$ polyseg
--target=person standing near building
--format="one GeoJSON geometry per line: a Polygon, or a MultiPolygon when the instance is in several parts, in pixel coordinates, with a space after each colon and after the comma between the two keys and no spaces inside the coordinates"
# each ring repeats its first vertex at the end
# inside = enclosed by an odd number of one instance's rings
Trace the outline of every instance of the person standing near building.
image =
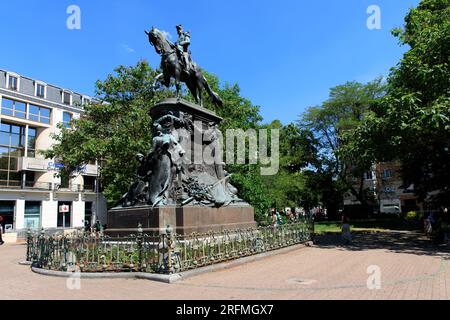
{"type": "Polygon", "coordinates": [[[0,245],[3,245],[4,243],[3,238],[2,240],[3,228],[3,218],[4,217],[0,216],[0,245]]]}

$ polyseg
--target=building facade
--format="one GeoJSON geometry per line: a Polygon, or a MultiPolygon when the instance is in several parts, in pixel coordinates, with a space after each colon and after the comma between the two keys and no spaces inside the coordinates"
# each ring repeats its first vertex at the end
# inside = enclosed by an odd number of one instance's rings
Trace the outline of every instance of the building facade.
{"type": "Polygon", "coordinates": [[[405,186],[401,174],[401,164],[398,162],[381,162],[376,165],[376,176],[377,190],[380,207],[380,212],[385,213],[392,213],[396,211],[405,213],[422,209],[422,204],[418,202],[417,196],[414,193],[414,186],[405,186]]]}
{"type": "Polygon", "coordinates": [[[0,214],[3,218],[2,227],[7,240],[23,237],[26,229],[65,229],[82,228],[94,218],[106,224],[106,199],[97,191],[98,167],[94,162],[81,167],[70,181],[62,181],[57,174],[62,165],[53,159],[46,159],[38,152],[50,148],[54,142],[51,135],[59,133],[58,124],[69,127],[72,119],[78,119],[83,112],[82,105],[92,98],[63,88],[0,69],[0,214]]]}
{"type": "MultiPolygon", "coordinates": [[[[399,214],[422,209],[422,204],[418,202],[417,198],[414,193],[414,186],[405,187],[401,175],[401,164],[397,162],[380,162],[373,165],[370,171],[366,172],[364,175],[363,188],[366,192],[367,198],[374,200],[374,211],[382,213],[392,214],[396,213],[399,214]]],[[[349,191],[344,198],[344,205],[347,209],[356,208],[361,204],[349,191]]],[[[355,188],[359,190],[359,185],[357,185],[358,179],[355,179],[355,188]]]]}

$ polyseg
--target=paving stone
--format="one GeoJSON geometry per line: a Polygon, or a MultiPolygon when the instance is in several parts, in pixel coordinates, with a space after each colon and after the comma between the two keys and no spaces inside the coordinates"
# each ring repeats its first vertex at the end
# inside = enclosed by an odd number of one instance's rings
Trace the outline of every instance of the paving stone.
{"type": "Polygon", "coordinates": [[[389,299],[397,300],[406,299],[450,299],[450,285],[449,252],[448,247],[437,247],[412,232],[406,233],[391,232],[376,234],[357,234],[352,245],[342,247],[340,237],[331,235],[319,237],[316,245],[269,257],[225,270],[201,274],[170,285],[162,283],[143,280],[111,279],[82,279],[80,290],[70,290],[67,285],[67,279],[42,276],[31,272],[30,267],[17,264],[24,258],[26,250],[25,245],[5,245],[0,247],[0,269],[3,275],[0,284],[0,299],[105,299],[109,300],[124,299],[132,299],[223,300],[279,300],[340,299],[352,300],[389,299]],[[369,266],[378,266],[381,271],[382,290],[368,290],[367,283],[369,266]]]}

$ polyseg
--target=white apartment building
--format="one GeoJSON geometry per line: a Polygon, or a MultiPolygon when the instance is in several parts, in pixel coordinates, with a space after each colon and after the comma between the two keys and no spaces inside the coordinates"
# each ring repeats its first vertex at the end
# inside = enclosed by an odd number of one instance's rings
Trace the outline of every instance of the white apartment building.
{"type": "Polygon", "coordinates": [[[54,142],[51,135],[58,132],[58,123],[69,126],[72,119],[79,118],[83,111],[82,105],[92,98],[81,94],[7,71],[0,70],[0,214],[3,218],[2,226],[4,233],[4,240],[11,242],[24,237],[27,229],[65,230],[84,227],[87,221],[93,224],[95,218],[106,224],[106,201],[103,195],[97,192],[98,167],[95,163],[84,165],[71,181],[63,181],[55,175],[62,165],[51,159],[45,159],[38,151],[48,149],[54,142]]]}

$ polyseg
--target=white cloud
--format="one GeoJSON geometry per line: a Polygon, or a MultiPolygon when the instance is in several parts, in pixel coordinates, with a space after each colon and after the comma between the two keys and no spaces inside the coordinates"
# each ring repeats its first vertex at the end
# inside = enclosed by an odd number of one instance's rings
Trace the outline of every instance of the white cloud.
{"type": "Polygon", "coordinates": [[[136,50],[130,47],[130,46],[126,44],[122,44],[122,48],[129,53],[134,53],[135,51],[136,50]]]}

